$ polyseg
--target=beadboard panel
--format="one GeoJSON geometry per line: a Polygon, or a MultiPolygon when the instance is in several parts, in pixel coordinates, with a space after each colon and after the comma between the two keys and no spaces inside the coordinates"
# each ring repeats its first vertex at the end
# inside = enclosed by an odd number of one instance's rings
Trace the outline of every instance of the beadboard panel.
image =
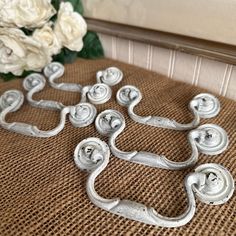
{"type": "Polygon", "coordinates": [[[197,57],[189,54],[185,54],[180,52],[176,52],[174,63],[173,76],[173,78],[183,82],[191,83],[194,84],[194,82],[197,76],[197,57]]]}
{"type": "Polygon", "coordinates": [[[117,60],[123,61],[127,63],[129,63],[129,53],[127,53],[129,49],[129,43],[126,39],[118,38],[117,37],[116,48],[117,52],[116,55],[117,53],[116,57],[117,55],[117,60]]]}
{"type": "Polygon", "coordinates": [[[206,88],[216,93],[223,95],[221,92],[224,79],[225,75],[225,71],[227,66],[227,64],[215,61],[209,60],[205,58],[203,58],[201,59],[201,63],[199,66],[199,75],[197,79],[196,77],[195,84],[196,85],[206,88]]]}
{"type": "Polygon", "coordinates": [[[225,82],[224,93],[226,97],[233,98],[235,101],[236,99],[236,69],[235,65],[232,69],[232,73],[231,76],[228,77],[225,82]]]}
{"type": "Polygon", "coordinates": [[[145,68],[167,76],[175,80],[181,81],[205,88],[220,95],[236,100],[236,67],[232,65],[212,60],[170,49],[155,46],[135,41],[99,33],[99,36],[103,45],[106,57],[118,60],[145,68]]]}
{"type": "Polygon", "coordinates": [[[163,48],[159,47],[154,46],[156,47],[153,47],[153,52],[151,64],[151,67],[153,71],[157,71],[161,74],[168,76],[169,64],[170,57],[171,51],[163,48]]]}

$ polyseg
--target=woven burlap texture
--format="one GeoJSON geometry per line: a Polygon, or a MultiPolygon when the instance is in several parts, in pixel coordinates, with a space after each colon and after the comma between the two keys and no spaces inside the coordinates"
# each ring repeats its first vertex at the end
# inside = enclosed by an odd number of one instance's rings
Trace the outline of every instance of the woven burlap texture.
{"type": "MultiPolygon", "coordinates": [[[[87,197],[85,187],[87,173],[81,171],[74,165],[73,154],[76,145],[82,140],[89,137],[98,137],[107,142],[107,138],[100,136],[96,131],[94,124],[84,128],[74,128],[68,120],[65,127],[59,135],[46,139],[29,137],[10,132],[0,128],[0,141],[1,145],[0,156],[0,235],[106,235],[110,236],[117,235],[176,235],[200,235],[236,235],[235,227],[236,213],[236,199],[235,195],[226,204],[217,206],[207,205],[197,200],[197,211],[191,222],[181,228],[164,228],[147,225],[120,217],[107,212],[93,205],[87,197]]],[[[106,59],[99,60],[79,60],[75,63],[66,66],[65,74],[59,81],[75,82],[85,85],[94,84],[96,80],[95,76],[97,71],[112,66],[118,66],[124,73],[124,78],[122,82],[113,88],[112,99],[105,104],[96,106],[99,112],[108,109],[117,109],[125,115],[126,121],[126,130],[118,137],[117,144],[121,150],[140,150],[163,154],[171,160],[179,161],[189,159],[190,149],[186,137],[188,132],[182,132],[151,127],[136,123],[128,117],[126,108],[118,105],[115,99],[115,94],[120,87],[129,84],[137,86],[143,94],[143,100],[134,111],[141,115],[156,115],[173,118],[182,123],[192,121],[192,116],[188,109],[188,103],[196,95],[205,90],[183,83],[174,81],[152,72],[137,67],[106,59]]],[[[113,198],[118,197],[139,202],[155,208],[159,213],[168,216],[176,216],[184,212],[187,207],[187,201],[183,183],[184,177],[195,168],[190,168],[183,171],[171,171],[152,168],[124,161],[112,156],[106,170],[97,178],[96,189],[100,195],[106,198],[113,198]]],[[[205,163],[219,163],[226,167],[236,179],[236,103],[220,96],[221,111],[216,118],[201,120],[201,124],[208,123],[214,123],[223,127],[228,133],[230,142],[228,150],[218,156],[209,156],[201,154],[197,165],[205,163]]],[[[23,106],[19,111],[9,114],[7,118],[9,122],[18,121],[37,125],[41,129],[50,130],[59,123],[59,112],[34,108],[25,101],[23,106]]],[[[43,91],[35,95],[34,99],[47,99],[60,101],[69,105],[76,104],[80,99],[80,93],[67,92],[56,90],[47,86],[43,91]]],[[[21,79],[12,81],[0,83],[0,93],[10,89],[19,89],[23,91],[21,79]]]]}

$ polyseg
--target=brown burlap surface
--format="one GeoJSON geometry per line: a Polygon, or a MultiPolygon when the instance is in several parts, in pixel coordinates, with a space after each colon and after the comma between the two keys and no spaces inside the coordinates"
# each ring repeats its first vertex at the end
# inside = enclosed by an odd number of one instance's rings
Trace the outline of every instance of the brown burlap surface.
{"type": "MultiPolygon", "coordinates": [[[[68,120],[64,129],[59,135],[49,138],[34,138],[12,133],[0,128],[0,235],[109,235],[176,235],[236,235],[235,227],[236,215],[236,199],[235,194],[227,204],[217,206],[207,205],[197,200],[197,211],[192,221],[183,227],[170,229],[152,226],[126,219],[109,213],[94,206],[89,200],[86,194],[85,185],[87,174],[76,167],[73,161],[73,153],[76,146],[81,140],[92,136],[107,140],[96,132],[94,125],[83,128],[74,128],[68,120]]],[[[127,115],[127,109],[118,105],[115,100],[115,94],[119,87],[129,84],[139,87],[143,95],[143,99],[140,105],[136,108],[136,112],[141,115],[158,115],[173,118],[182,123],[191,121],[192,117],[188,109],[188,104],[192,97],[204,90],[192,86],[171,80],[165,77],[133,66],[110,60],[103,59],[94,61],[80,60],[73,64],[66,66],[65,76],[59,81],[77,82],[83,85],[94,84],[96,71],[114,65],[123,70],[124,76],[122,83],[114,87],[112,99],[106,104],[97,106],[98,112],[108,108],[120,110],[125,116],[127,126],[124,133],[118,137],[118,147],[123,150],[143,150],[166,155],[170,160],[180,161],[189,158],[190,152],[186,137],[187,133],[146,126],[133,122],[127,115]]],[[[152,168],[124,161],[112,156],[108,168],[97,178],[96,189],[99,194],[106,198],[118,197],[133,200],[155,208],[160,213],[167,216],[176,216],[184,212],[187,206],[187,201],[183,183],[184,177],[195,168],[179,171],[170,171],[152,168]]],[[[229,135],[230,143],[228,150],[217,156],[200,155],[198,164],[211,162],[223,164],[232,174],[236,179],[236,103],[225,98],[219,97],[222,107],[220,114],[215,118],[201,120],[201,124],[206,123],[214,123],[223,127],[229,135]]],[[[7,117],[8,122],[19,121],[34,124],[43,129],[48,130],[57,125],[59,120],[59,112],[33,108],[25,102],[23,107],[18,111],[11,114],[7,117]]],[[[69,105],[76,104],[80,97],[78,93],[58,91],[47,86],[44,90],[35,96],[36,99],[53,99],[69,105]]],[[[0,82],[0,93],[10,89],[19,89],[23,91],[22,80],[15,80],[10,82],[0,82]]]]}

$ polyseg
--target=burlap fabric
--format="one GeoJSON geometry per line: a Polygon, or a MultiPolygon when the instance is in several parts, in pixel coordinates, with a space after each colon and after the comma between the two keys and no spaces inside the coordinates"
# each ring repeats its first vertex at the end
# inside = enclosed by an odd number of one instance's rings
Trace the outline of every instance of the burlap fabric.
{"type": "MultiPolygon", "coordinates": [[[[59,135],[49,138],[34,138],[12,133],[0,128],[0,140],[1,144],[0,157],[0,235],[106,235],[110,236],[117,235],[195,235],[236,235],[235,227],[236,215],[236,195],[226,204],[218,206],[206,205],[197,200],[197,212],[192,221],[185,226],[171,229],[156,227],[133,221],[111,214],[94,206],[89,200],[86,194],[85,185],[87,174],[76,167],[73,160],[73,153],[76,146],[81,140],[92,136],[107,140],[96,132],[94,125],[83,128],[74,128],[68,120],[64,129],[59,135]]],[[[126,108],[119,106],[115,100],[115,94],[119,87],[129,84],[139,87],[143,95],[143,100],[136,110],[139,115],[158,115],[173,118],[182,123],[191,121],[192,117],[188,109],[188,104],[192,97],[204,90],[197,87],[174,81],[143,69],[107,59],[89,61],[85,60],[79,60],[74,64],[66,66],[65,76],[59,80],[69,82],[77,82],[83,85],[94,84],[96,71],[111,66],[118,66],[124,73],[124,79],[122,83],[113,88],[113,97],[107,104],[97,106],[98,112],[108,109],[117,109],[125,115],[127,127],[122,135],[118,139],[118,147],[123,150],[143,150],[166,155],[171,160],[180,161],[189,158],[190,152],[186,137],[187,132],[180,132],[145,126],[134,122],[128,117],[126,108]]],[[[167,216],[176,216],[185,211],[187,203],[183,182],[184,178],[194,168],[181,171],[170,171],[152,168],[127,162],[111,156],[109,166],[99,177],[96,184],[96,189],[99,194],[107,198],[119,197],[140,202],[153,207],[160,213],[167,216]]],[[[214,123],[223,127],[229,135],[230,143],[228,150],[217,156],[200,155],[198,164],[211,162],[223,164],[232,174],[236,179],[236,103],[225,98],[219,97],[222,107],[220,114],[214,119],[202,119],[201,123],[214,123]]],[[[59,112],[33,108],[25,102],[21,110],[11,114],[7,117],[8,122],[19,121],[34,124],[45,130],[51,129],[57,125],[59,120],[59,112]]],[[[76,104],[80,97],[78,93],[58,91],[47,86],[44,90],[35,96],[36,99],[53,99],[69,105],[76,104]]],[[[15,80],[10,82],[0,82],[0,93],[13,88],[22,90],[22,80],[15,80]]]]}

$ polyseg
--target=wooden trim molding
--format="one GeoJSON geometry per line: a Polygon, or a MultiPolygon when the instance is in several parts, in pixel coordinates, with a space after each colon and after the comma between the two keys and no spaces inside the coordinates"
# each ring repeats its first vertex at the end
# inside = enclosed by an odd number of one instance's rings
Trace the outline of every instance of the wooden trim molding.
{"type": "Polygon", "coordinates": [[[89,30],[94,31],[101,33],[110,35],[141,42],[156,46],[172,49],[202,57],[204,57],[223,62],[236,65],[236,46],[200,39],[169,33],[147,29],[132,26],[109,22],[87,18],[86,19],[89,30]]]}

